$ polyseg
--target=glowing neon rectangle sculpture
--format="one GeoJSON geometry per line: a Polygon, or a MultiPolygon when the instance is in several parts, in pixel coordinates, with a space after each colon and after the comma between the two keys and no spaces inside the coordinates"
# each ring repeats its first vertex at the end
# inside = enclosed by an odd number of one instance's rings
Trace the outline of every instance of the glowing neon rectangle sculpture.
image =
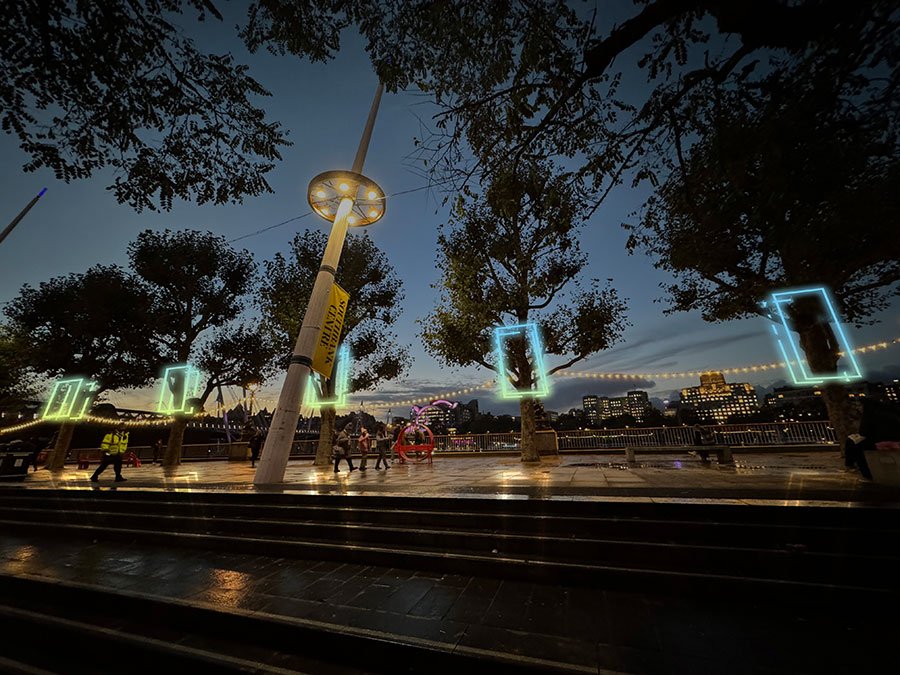
{"type": "Polygon", "coordinates": [[[158,412],[168,415],[179,413],[191,413],[195,411],[189,408],[188,400],[198,397],[201,371],[190,365],[174,365],[166,368],[162,377],[158,407],[158,412]]]}
{"type": "Polygon", "coordinates": [[[349,389],[349,377],[351,357],[349,346],[345,344],[340,346],[337,352],[337,361],[335,371],[335,397],[327,400],[321,400],[318,393],[322,391],[322,379],[318,372],[311,371],[304,394],[303,405],[316,410],[320,409],[322,405],[331,405],[337,408],[344,408],[347,404],[349,389]]]}
{"type": "Polygon", "coordinates": [[[863,374],[836,310],[836,306],[826,288],[822,287],[810,287],[773,292],[768,302],[761,303],[762,307],[768,311],[769,318],[773,321],[772,328],[780,354],[783,358],[788,373],[795,385],[816,385],[831,381],[848,381],[861,379],[863,374]],[[791,328],[786,308],[798,298],[810,298],[818,300],[826,315],[827,322],[833,326],[833,331],[842,355],[835,373],[813,373],[803,354],[795,333],[791,328]]]}
{"type": "Polygon", "coordinates": [[[87,412],[99,387],[97,383],[81,377],[62,379],[55,382],[41,416],[46,420],[76,420],[82,418],[87,412]]]}
{"type": "Polygon", "coordinates": [[[494,332],[496,359],[498,374],[497,380],[500,386],[500,397],[506,399],[520,399],[525,397],[542,398],[550,395],[550,386],[544,362],[544,352],[537,323],[532,322],[521,324],[495,327],[494,332]],[[511,339],[524,338],[526,342],[526,350],[530,351],[532,368],[532,378],[533,384],[531,389],[515,389],[507,376],[508,370],[506,351],[506,343],[511,339]]]}

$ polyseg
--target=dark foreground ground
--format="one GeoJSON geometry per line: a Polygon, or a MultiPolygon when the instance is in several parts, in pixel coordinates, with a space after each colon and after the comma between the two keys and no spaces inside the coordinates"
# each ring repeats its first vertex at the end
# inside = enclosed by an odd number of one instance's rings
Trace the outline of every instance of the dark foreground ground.
{"type": "Polygon", "coordinates": [[[94,673],[138,669],[148,672],[398,673],[810,673],[888,673],[898,669],[900,529],[897,493],[859,480],[827,454],[784,453],[745,457],[732,467],[703,466],[691,458],[652,457],[633,467],[604,456],[566,456],[525,467],[511,457],[453,458],[430,465],[395,466],[386,474],[332,473],[292,463],[287,484],[261,493],[249,487],[250,467],[220,463],[183,466],[168,475],[155,466],[126,470],[130,482],[113,489],[110,476],[99,488],[86,482],[87,473],[68,469],[63,475],[31,474],[25,483],[0,489],[0,622],[5,626],[0,672],[94,673]]]}

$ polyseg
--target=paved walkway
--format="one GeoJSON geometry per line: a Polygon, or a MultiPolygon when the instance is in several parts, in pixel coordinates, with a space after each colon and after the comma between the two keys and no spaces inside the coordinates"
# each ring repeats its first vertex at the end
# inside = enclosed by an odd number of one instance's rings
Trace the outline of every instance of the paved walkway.
{"type": "MultiPolygon", "coordinates": [[[[629,466],[621,456],[605,454],[562,455],[544,459],[538,464],[524,464],[514,456],[437,457],[432,464],[395,464],[387,471],[376,471],[370,462],[368,470],[349,473],[345,463],[338,475],[329,468],[316,468],[307,460],[289,462],[283,485],[265,489],[310,494],[398,495],[440,497],[492,497],[510,499],[614,500],[618,499],[663,501],[712,500],[717,502],[797,504],[900,503],[900,489],[876,485],[862,479],[858,473],[846,471],[837,452],[798,452],[736,454],[734,465],[705,464],[690,455],[638,455],[639,462],[629,466]]],[[[28,474],[23,486],[31,488],[71,488],[116,487],[123,489],[207,490],[256,491],[252,483],[254,472],[246,462],[187,462],[169,472],[148,463],[139,468],[125,468],[126,483],[115,484],[111,467],[96,485],[89,482],[92,469],[79,470],[71,466],[58,475],[44,470],[28,474]]]]}

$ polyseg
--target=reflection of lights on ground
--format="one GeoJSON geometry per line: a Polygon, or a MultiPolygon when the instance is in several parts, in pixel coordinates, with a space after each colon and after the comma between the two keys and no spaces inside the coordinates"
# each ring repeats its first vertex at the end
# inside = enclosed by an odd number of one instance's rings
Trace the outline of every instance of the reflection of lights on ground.
{"type": "Polygon", "coordinates": [[[39,551],[35,546],[29,545],[21,545],[14,550],[13,555],[15,559],[20,559],[22,560],[29,559],[36,556],[39,551]]]}
{"type": "Polygon", "coordinates": [[[4,560],[0,560],[0,569],[7,573],[18,574],[28,572],[32,565],[33,560],[38,557],[39,551],[35,546],[29,545],[22,545],[15,548],[8,559],[4,560]]]}
{"type": "Polygon", "coordinates": [[[235,570],[217,568],[210,570],[213,581],[217,584],[218,588],[225,590],[234,590],[243,588],[251,582],[253,578],[249,575],[235,570]]]}
{"type": "Polygon", "coordinates": [[[198,472],[194,471],[181,475],[176,475],[166,476],[164,480],[166,482],[182,482],[195,483],[199,482],[200,477],[198,472]]]}

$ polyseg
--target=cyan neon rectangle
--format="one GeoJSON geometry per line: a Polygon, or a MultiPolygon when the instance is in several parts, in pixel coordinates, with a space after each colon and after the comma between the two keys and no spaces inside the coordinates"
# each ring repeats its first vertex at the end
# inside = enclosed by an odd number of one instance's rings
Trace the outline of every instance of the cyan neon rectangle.
{"type": "Polygon", "coordinates": [[[779,352],[784,360],[789,375],[796,385],[815,385],[831,381],[849,381],[861,379],[863,374],[837,312],[836,306],[825,287],[810,287],[773,292],[770,297],[771,317],[775,322],[772,326],[779,352]],[[838,348],[842,353],[842,358],[835,373],[813,373],[804,355],[796,335],[791,328],[786,309],[792,302],[801,297],[813,297],[818,299],[827,313],[828,323],[832,325],[838,348]]]}
{"type": "Polygon", "coordinates": [[[322,405],[330,405],[340,409],[347,405],[349,390],[349,378],[351,355],[348,345],[342,345],[337,351],[337,362],[335,368],[335,397],[327,400],[321,400],[318,393],[321,389],[321,376],[313,370],[310,374],[304,394],[303,405],[316,410],[320,409],[322,405]]]}
{"type": "Polygon", "coordinates": [[[195,411],[189,409],[189,399],[198,397],[201,372],[190,365],[174,365],[166,368],[163,375],[158,406],[158,412],[168,415],[179,413],[191,413],[195,411]]]}
{"type": "Polygon", "coordinates": [[[496,359],[500,389],[500,397],[506,399],[520,399],[525,397],[542,398],[549,396],[550,392],[550,386],[544,362],[544,354],[540,335],[537,324],[533,322],[523,324],[504,326],[499,326],[494,329],[496,359]],[[532,378],[534,383],[531,389],[516,389],[509,381],[507,376],[508,368],[505,345],[506,340],[524,337],[532,355],[532,378]]]}

